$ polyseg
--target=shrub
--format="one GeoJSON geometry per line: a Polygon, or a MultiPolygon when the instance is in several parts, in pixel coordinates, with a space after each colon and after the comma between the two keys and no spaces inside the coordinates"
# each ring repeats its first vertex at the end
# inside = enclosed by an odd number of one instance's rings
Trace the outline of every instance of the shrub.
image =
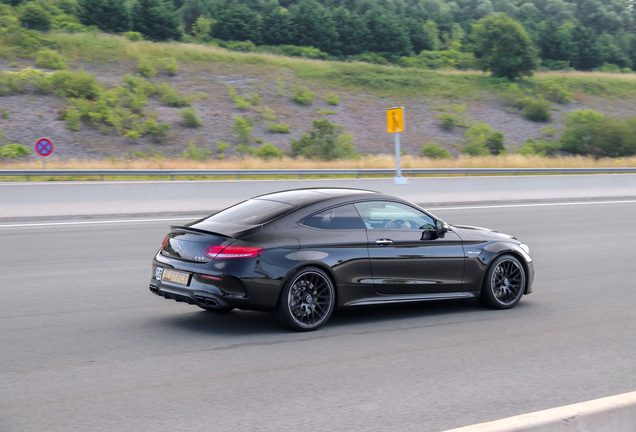
{"type": "Polygon", "coordinates": [[[352,144],[353,136],[351,133],[344,133],[344,126],[332,124],[328,119],[313,120],[313,128],[308,135],[303,134],[300,139],[291,141],[292,155],[295,157],[300,156],[312,159],[334,160],[335,159],[352,159],[358,157],[352,144]]]}
{"type": "Polygon", "coordinates": [[[208,159],[212,152],[208,149],[204,147],[202,148],[196,147],[195,143],[192,139],[188,145],[188,149],[183,152],[181,156],[183,158],[202,161],[208,159]]]}
{"type": "Polygon", "coordinates": [[[438,116],[437,119],[440,120],[440,127],[445,130],[448,131],[452,131],[459,121],[457,116],[453,114],[447,113],[445,113],[438,116]]]}
{"type": "Polygon", "coordinates": [[[174,76],[179,72],[179,67],[177,61],[173,58],[159,58],[158,62],[160,69],[165,73],[170,76],[174,76]]]}
{"type": "Polygon", "coordinates": [[[246,144],[238,144],[235,149],[238,154],[241,158],[248,156],[254,156],[256,153],[256,149],[250,145],[246,144]]]}
{"type": "Polygon", "coordinates": [[[55,92],[58,97],[69,97],[82,98],[92,100],[97,99],[102,92],[102,90],[95,76],[83,71],[78,72],[62,71],[57,71],[47,76],[46,85],[50,86],[50,90],[55,92]]]}
{"type": "Polygon", "coordinates": [[[128,40],[132,42],[135,42],[143,40],[143,35],[139,32],[132,31],[128,31],[121,34],[128,40]]]}
{"type": "Polygon", "coordinates": [[[550,112],[551,105],[548,101],[542,98],[534,98],[529,96],[518,100],[517,102],[522,108],[523,115],[526,119],[537,122],[546,122],[551,120],[551,110],[550,112]]]}
{"type": "Polygon", "coordinates": [[[225,157],[225,151],[229,148],[229,144],[224,142],[220,140],[216,140],[216,153],[217,151],[216,157],[219,159],[224,159],[225,157]]]}
{"type": "Polygon", "coordinates": [[[275,147],[271,142],[267,142],[261,146],[257,149],[255,154],[258,158],[267,160],[272,159],[279,159],[283,158],[284,154],[281,150],[275,147]]]}
{"type": "Polygon", "coordinates": [[[266,121],[265,124],[266,125],[269,132],[285,133],[287,134],[291,133],[289,124],[281,123],[278,124],[270,121],[266,121]]]}
{"type": "Polygon", "coordinates": [[[31,150],[27,147],[23,145],[19,144],[7,144],[9,145],[0,146],[0,157],[10,158],[10,159],[28,155],[31,154],[31,150]]]}
{"type": "Polygon", "coordinates": [[[202,126],[202,121],[198,117],[194,108],[188,107],[178,112],[178,115],[183,118],[185,126],[193,128],[202,126]]]}
{"type": "Polygon", "coordinates": [[[64,112],[63,118],[67,123],[66,128],[72,131],[81,131],[81,124],[80,126],[81,119],[81,114],[79,110],[70,108],[64,112]]]}
{"type": "Polygon", "coordinates": [[[560,142],[563,150],[571,153],[591,156],[596,158],[630,156],[636,154],[636,117],[632,117],[625,120],[614,119],[593,110],[576,110],[568,115],[560,142]]]}
{"type": "Polygon", "coordinates": [[[483,123],[479,123],[472,126],[465,132],[464,137],[468,139],[468,143],[460,149],[461,152],[472,156],[483,156],[489,154],[496,155],[503,153],[505,149],[504,144],[504,136],[502,132],[492,130],[489,125],[483,123]]]}
{"type": "Polygon", "coordinates": [[[178,92],[167,85],[163,83],[158,89],[161,94],[161,102],[169,106],[174,107],[182,107],[189,106],[191,103],[192,97],[185,97],[181,96],[178,92]]]}
{"type": "Polygon", "coordinates": [[[331,93],[324,97],[325,102],[329,104],[330,105],[335,105],[333,106],[339,105],[339,96],[333,93],[331,93]]]}
{"type": "Polygon", "coordinates": [[[67,59],[56,51],[49,49],[45,49],[40,51],[36,55],[36,61],[37,65],[45,68],[52,69],[67,69],[67,59]]]}
{"type": "Polygon", "coordinates": [[[158,73],[157,69],[152,61],[147,59],[140,59],[138,63],[136,68],[138,72],[142,75],[150,78],[154,78],[158,73]]]}
{"type": "Polygon", "coordinates": [[[237,134],[241,143],[247,144],[252,140],[251,133],[254,128],[253,125],[253,120],[245,117],[237,116],[234,123],[232,127],[233,131],[237,134]]]}
{"type": "Polygon", "coordinates": [[[432,143],[422,146],[421,151],[422,156],[434,159],[448,159],[452,157],[448,150],[442,147],[435,143],[432,143]]]}
{"type": "Polygon", "coordinates": [[[543,139],[537,140],[530,138],[524,144],[520,149],[519,153],[523,155],[528,156],[550,157],[555,156],[560,148],[560,145],[556,142],[548,142],[543,139]]]}
{"type": "Polygon", "coordinates": [[[312,104],[315,98],[315,93],[306,88],[298,86],[294,86],[292,89],[293,93],[291,97],[292,101],[300,105],[308,106],[312,104]]]}

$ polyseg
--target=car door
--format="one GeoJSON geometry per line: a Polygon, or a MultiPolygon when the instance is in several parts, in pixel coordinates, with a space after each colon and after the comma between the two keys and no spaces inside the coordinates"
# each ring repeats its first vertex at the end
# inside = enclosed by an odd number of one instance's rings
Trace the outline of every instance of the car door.
{"type": "Polygon", "coordinates": [[[464,253],[461,239],[454,233],[450,231],[438,237],[435,232],[435,219],[421,210],[399,202],[383,201],[369,201],[355,204],[367,228],[367,237],[372,279],[377,293],[383,295],[408,295],[461,292],[464,268],[464,253]]]}

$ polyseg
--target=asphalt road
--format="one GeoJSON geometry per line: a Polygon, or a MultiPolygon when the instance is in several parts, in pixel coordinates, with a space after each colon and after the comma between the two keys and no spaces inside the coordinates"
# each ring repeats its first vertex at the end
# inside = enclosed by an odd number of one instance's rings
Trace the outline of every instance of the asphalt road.
{"type": "Polygon", "coordinates": [[[124,222],[114,219],[102,223],[0,227],[0,431],[275,431],[292,430],[323,431],[437,431],[636,390],[636,227],[636,201],[627,202],[436,209],[434,213],[451,223],[486,226],[515,235],[530,245],[537,271],[533,294],[524,298],[517,308],[507,311],[489,311],[470,301],[364,308],[338,312],[322,330],[302,335],[282,329],[270,314],[238,311],[220,316],[155,296],[148,291],[150,261],[172,221],[124,222]]]}

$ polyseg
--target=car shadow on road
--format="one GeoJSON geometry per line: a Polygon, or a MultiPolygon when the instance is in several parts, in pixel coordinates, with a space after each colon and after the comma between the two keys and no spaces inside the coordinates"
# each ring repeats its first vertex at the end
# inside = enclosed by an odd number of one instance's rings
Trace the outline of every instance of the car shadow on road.
{"type": "MultiPolygon", "coordinates": [[[[454,322],[493,318],[501,312],[484,308],[474,300],[455,300],[401,304],[379,305],[337,309],[322,330],[306,334],[322,335],[325,330],[341,333],[364,331],[370,326],[376,327],[401,327],[406,323],[416,326],[430,326],[444,324],[450,319],[454,322]]],[[[184,332],[208,335],[213,334],[224,335],[278,335],[287,333],[294,334],[298,333],[280,326],[272,313],[236,310],[224,313],[218,313],[193,309],[191,312],[185,312],[159,319],[152,325],[167,333],[184,332]]],[[[525,308],[522,302],[517,308],[525,308]]]]}

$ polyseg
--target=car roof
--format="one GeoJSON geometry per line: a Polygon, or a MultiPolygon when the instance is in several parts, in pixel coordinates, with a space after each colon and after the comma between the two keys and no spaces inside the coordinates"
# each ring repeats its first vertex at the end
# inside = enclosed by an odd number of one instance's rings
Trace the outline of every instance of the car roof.
{"type": "Polygon", "coordinates": [[[328,200],[332,198],[345,197],[364,196],[368,194],[378,194],[378,192],[368,190],[347,188],[306,188],[302,189],[295,189],[271,193],[251,198],[254,200],[264,200],[281,202],[295,206],[300,207],[328,200]]]}

